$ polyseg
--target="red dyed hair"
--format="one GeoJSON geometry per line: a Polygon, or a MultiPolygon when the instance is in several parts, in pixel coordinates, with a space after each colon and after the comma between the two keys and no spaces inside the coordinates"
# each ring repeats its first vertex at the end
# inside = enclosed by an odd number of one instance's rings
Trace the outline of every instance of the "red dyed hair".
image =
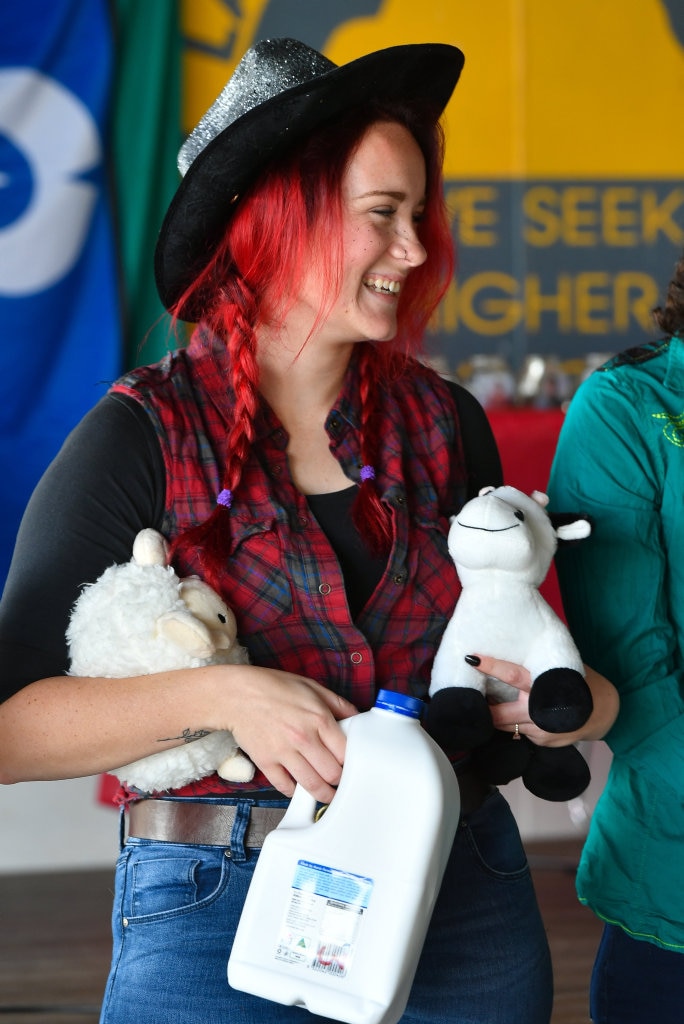
{"type": "MultiPolygon", "coordinates": [[[[328,279],[321,294],[333,296],[331,306],[341,286],[343,221],[342,184],[346,168],[368,129],[380,120],[402,123],[417,141],[426,162],[426,207],[417,231],[429,259],[412,271],[401,291],[398,308],[398,330],[394,339],[377,346],[363,342],[360,357],[362,462],[375,467],[381,430],[373,429],[378,383],[398,377],[410,357],[420,355],[425,328],[448,286],[454,270],[453,244],[443,196],[442,168],[444,141],[440,125],[423,111],[410,107],[386,107],[369,103],[320,128],[300,146],[268,167],[246,194],[239,198],[222,240],[208,264],[171,312],[180,317],[187,299],[201,300],[204,310],[203,324],[225,340],[230,358],[231,383],[235,396],[235,415],[227,438],[224,489],[234,496],[254,437],[254,421],[259,402],[256,336],[259,326],[285,317],[291,297],[297,294],[311,246],[329,254],[322,267],[328,279]]],[[[220,504],[206,522],[176,538],[175,550],[200,549],[201,570],[209,583],[218,587],[221,569],[230,550],[229,511],[220,504]]],[[[371,478],[360,485],[355,507],[355,522],[373,551],[388,551],[391,540],[389,517],[371,478]]],[[[329,306],[323,301],[315,324],[323,321],[329,306]]]]}

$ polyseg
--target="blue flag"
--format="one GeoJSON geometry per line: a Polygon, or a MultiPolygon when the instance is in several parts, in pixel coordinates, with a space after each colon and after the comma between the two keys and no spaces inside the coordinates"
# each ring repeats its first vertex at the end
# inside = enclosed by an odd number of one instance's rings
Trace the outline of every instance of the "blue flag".
{"type": "Polygon", "coordinates": [[[110,101],[113,55],[109,7],[105,0],[26,0],[0,4],[0,330],[0,588],[4,583],[19,520],[34,485],[68,433],[123,368],[116,256],[109,200],[105,136],[110,101]]]}

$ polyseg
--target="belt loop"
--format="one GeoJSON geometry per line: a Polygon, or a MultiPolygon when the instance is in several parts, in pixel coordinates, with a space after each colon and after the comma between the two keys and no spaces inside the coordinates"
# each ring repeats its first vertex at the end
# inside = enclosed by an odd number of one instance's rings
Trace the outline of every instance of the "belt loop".
{"type": "Polygon", "coordinates": [[[124,849],[126,837],[126,829],[125,804],[121,804],[119,811],[119,853],[124,849]]]}
{"type": "Polygon", "coordinates": [[[247,854],[245,844],[245,840],[250,818],[252,802],[245,800],[239,800],[236,806],[236,813],[230,837],[230,853],[231,859],[235,862],[244,862],[247,858],[247,854]]]}

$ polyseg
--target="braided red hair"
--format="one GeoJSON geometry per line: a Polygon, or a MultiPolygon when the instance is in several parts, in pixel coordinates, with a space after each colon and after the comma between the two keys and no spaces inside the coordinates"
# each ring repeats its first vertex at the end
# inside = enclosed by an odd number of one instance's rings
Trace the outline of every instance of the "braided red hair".
{"type": "MultiPolygon", "coordinates": [[[[282,320],[298,291],[309,246],[323,246],[329,257],[321,268],[328,276],[321,294],[338,295],[342,273],[342,181],[349,161],[368,128],[379,120],[399,121],[413,133],[426,160],[427,204],[418,231],[430,258],[410,274],[399,299],[397,336],[380,346],[364,345],[360,360],[362,460],[367,468],[355,508],[355,522],[371,548],[385,553],[392,541],[388,513],[379,497],[370,467],[378,467],[380,430],[373,429],[379,381],[390,381],[402,372],[409,357],[420,353],[424,331],[453,274],[454,260],[450,228],[444,205],[442,177],[443,139],[440,126],[413,109],[378,110],[370,103],[318,131],[302,147],[267,169],[248,194],[239,199],[222,241],[208,265],[180,300],[174,312],[181,317],[186,299],[200,297],[206,311],[202,324],[227,342],[236,412],[227,440],[223,498],[208,520],[177,538],[174,550],[190,551],[197,548],[202,574],[214,586],[231,548],[229,510],[253,441],[254,421],[259,402],[256,336],[259,325],[282,320]]],[[[314,329],[325,317],[327,306],[322,303],[314,329]]]]}

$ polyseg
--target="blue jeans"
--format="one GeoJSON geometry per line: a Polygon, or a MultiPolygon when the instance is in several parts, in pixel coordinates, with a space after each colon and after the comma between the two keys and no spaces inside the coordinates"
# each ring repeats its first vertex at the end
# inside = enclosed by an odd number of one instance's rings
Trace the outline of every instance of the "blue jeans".
{"type": "MultiPolygon", "coordinates": [[[[238,838],[243,833],[250,807],[241,802],[233,832],[230,855],[218,847],[197,847],[137,839],[127,841],[117,863],[113,917],[113,957],[100,1024],[264,1024],[300,1024],[323,1020],[298,1007],[283,1006],[229,988],[225,970],[232,940],[259,851],[242,848],[238,838]]],[[[518,829],[505,799],[496,791],[476,811],[461,821],[427,936],[403,1024],[548,1024],[551,1015],[552,987],[550,955],[518,829]]]]}
{"type": "Polygon", "coordinates": [[[591,1019],[597,1024],[644,1024],[650,1022],[661,1024],[680,1024],[684,1016],[684,953],[668,950],[647,941],[631,938],[621,927],[606,925],[604,930],[593,970],[591,986],[591,1019]]]}

